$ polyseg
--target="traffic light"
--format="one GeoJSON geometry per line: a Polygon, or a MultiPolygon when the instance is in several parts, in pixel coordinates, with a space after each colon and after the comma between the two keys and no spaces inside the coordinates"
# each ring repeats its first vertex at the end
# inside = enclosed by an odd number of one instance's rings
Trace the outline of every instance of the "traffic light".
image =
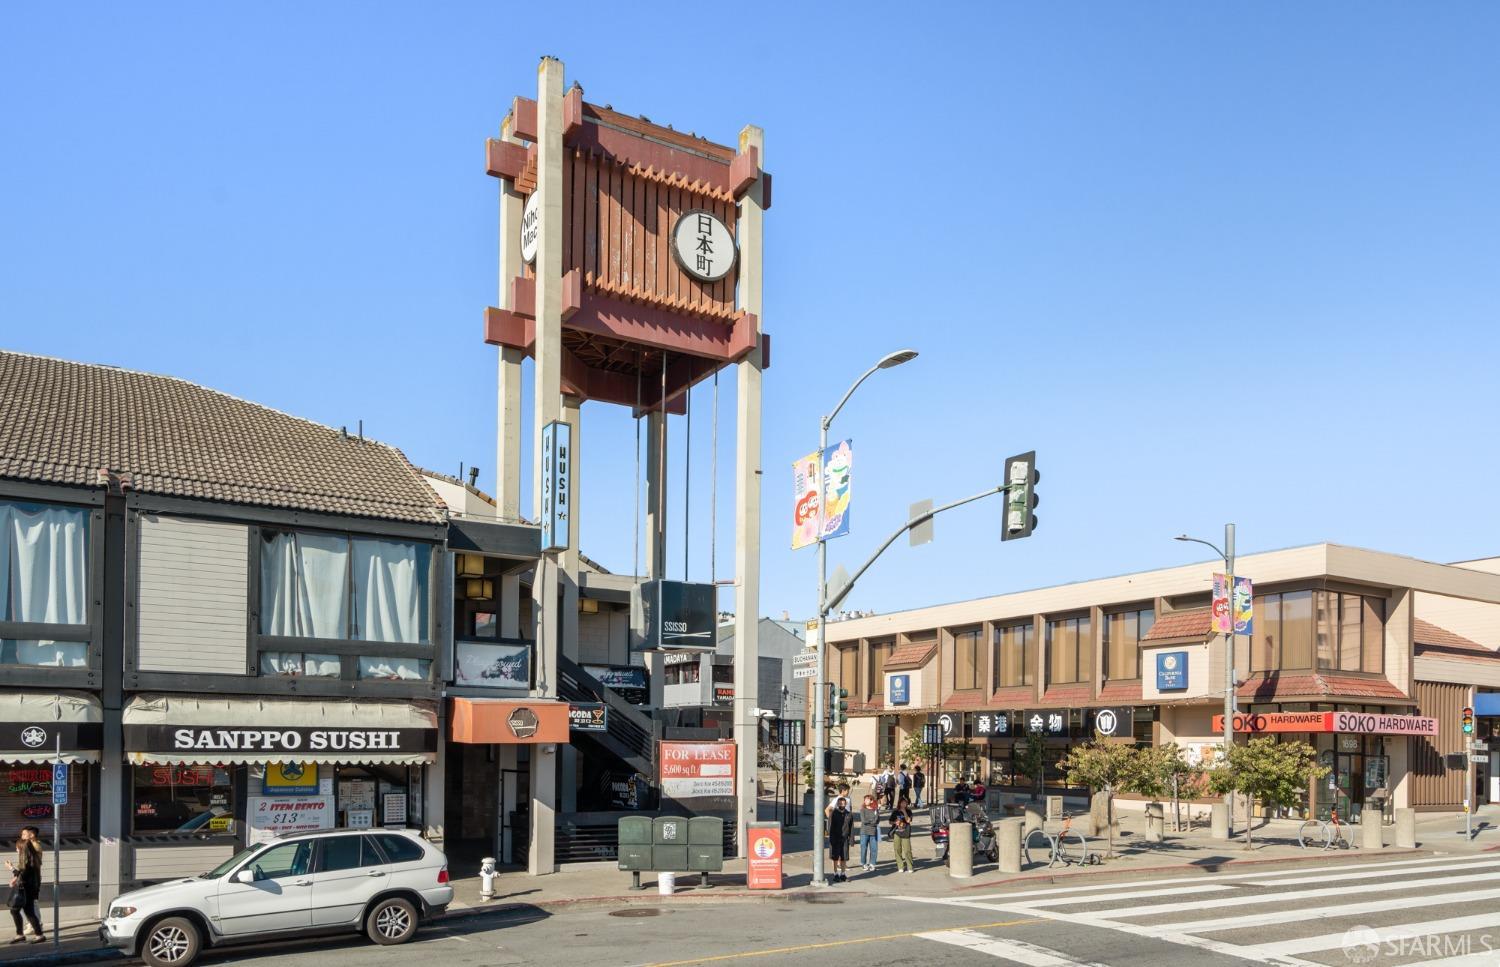
{"type": "Polygon", "coordinates": [[[1006,509],[1002,540],[1018,539],[1030,536],[1037,524],[1034,511],[1039,501],[1035,488],[1040,479],[1036,466],[1035,450],[1027,453],[1010,457],[1005,462],[1004,479],[1007,486],[1006,509]]]}
{"type": "Polygon", "coordinates": [[[1472,735],[1474,731],[1474,716],[1472,707],[1464,707],[1462,710],[1462,732],[1466,735],[1472,735]]]}
{"type": "Polygon", "coordinates": [[[847,722],[848,712],[848,689],[830,684],[830,695],[828,719],[830,726],[838,726],[847,722]]]}

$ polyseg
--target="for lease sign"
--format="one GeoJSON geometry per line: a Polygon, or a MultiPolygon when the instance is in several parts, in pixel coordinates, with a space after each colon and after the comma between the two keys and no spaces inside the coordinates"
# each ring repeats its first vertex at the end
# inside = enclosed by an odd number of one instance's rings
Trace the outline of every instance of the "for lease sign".
{"type": "Polygon", "coordinates": [[[677,799],[704,797],[734,797],[736,744],[732,742],[662,742],[661,747],[661,790],[664,795],[677,799]]]}

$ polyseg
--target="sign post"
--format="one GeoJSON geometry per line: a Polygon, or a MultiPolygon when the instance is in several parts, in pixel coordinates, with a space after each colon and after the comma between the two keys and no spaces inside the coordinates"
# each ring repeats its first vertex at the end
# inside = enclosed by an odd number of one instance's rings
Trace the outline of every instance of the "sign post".
{"type": "Polygon", "coordinates": [[[52,783],[54,876],[52,888],[53,923],[53,939],[54,953],[60,949],[60,808],[68,802],[68,767],[61,759],[61,734],[56,737],[56,747],[52,783]]]}

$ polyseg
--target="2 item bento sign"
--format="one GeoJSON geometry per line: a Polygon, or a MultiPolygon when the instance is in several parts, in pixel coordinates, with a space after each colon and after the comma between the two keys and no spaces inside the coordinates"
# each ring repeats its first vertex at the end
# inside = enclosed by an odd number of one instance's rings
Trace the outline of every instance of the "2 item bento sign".
{"type": "Polygon", "coordinates": [[[265,842],[280,836],[334,828],[334,802],[332,796],[272,797],[253,797],[248,798],[247,809],[250,824],[249,843],[265,842]]]}

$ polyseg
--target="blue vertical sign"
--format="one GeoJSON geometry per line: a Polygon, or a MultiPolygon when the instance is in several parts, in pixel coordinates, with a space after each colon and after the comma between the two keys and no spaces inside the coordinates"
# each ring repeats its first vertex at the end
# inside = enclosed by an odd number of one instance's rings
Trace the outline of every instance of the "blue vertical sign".
{"type": "Polygon", "coordinates": [[[52,802],[54,806],[66,805],[68,801],[68,764],[59,762],[53,764],[52,777],[52,802]]]}
{"type": "Polygon", "coordinates": [[[546,551],[559,551],[568,549],[570,540],[571,500],[570,471],[571,427],[567,422],[555,421],[543,427],[540,475],[541,505],[541,550],[546,551]]]}
{"type": "Polygon", "coordinates": [[[1156,654],[1156,675],[1158,691],[1186,690],[1189,686],[1188,671],[1188,653],[1184,651],[1160,653],[1156,654]]]}
{"type": "Polygon", "coordinates": [[[892,705],[908,705],[910,700],[909,682],[910,676],[906,674],[894,674],[889,676],[888,696],[892,705]]]}

